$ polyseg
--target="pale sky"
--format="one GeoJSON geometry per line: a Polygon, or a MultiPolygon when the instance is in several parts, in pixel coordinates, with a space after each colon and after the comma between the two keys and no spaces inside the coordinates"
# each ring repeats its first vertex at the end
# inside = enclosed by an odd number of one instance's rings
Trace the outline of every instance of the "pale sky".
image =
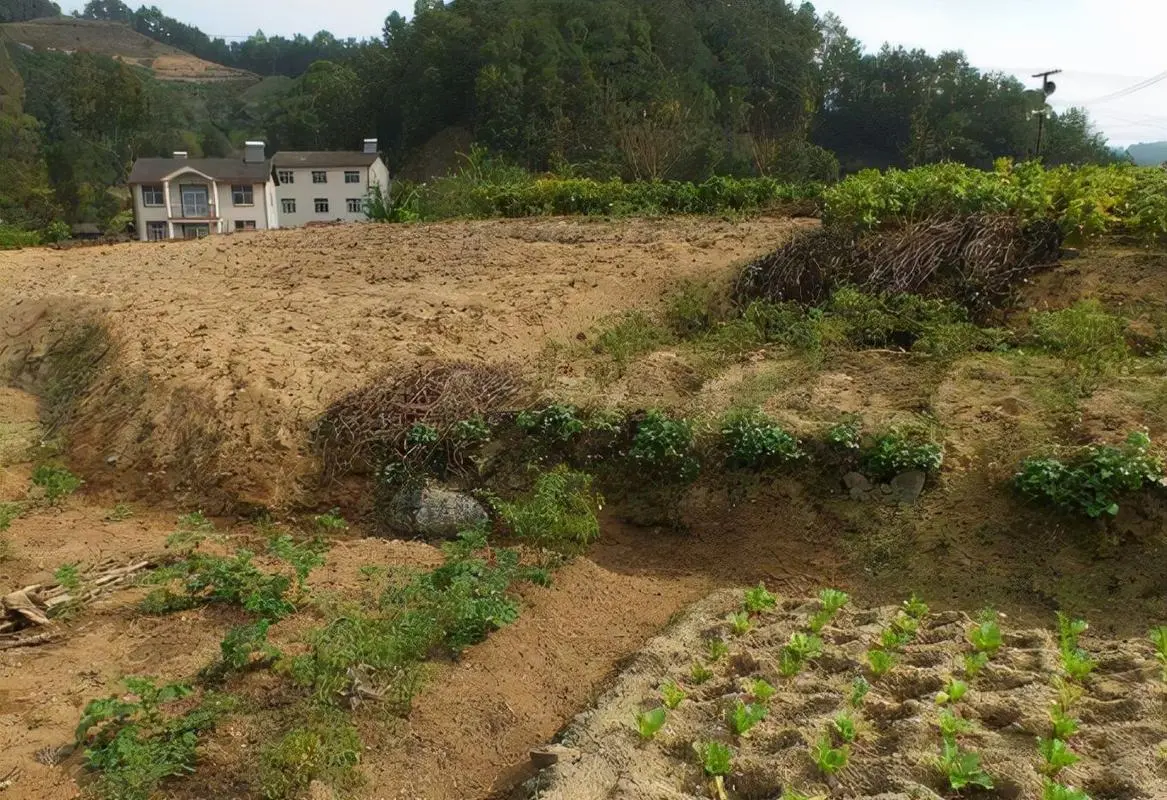
{"type": "MultiPolygon", "coordinates": [[[[932,53],[947,49],[963,49],[976,67],[1012,72],[1036,87],[1029,75],[1040,70],[1062,68],[1065,73],[1054,78],[1059,88],[1050,101],[1057,108],[1085,103],[1093,118],[1116,146],[1139,141],[1167,140],[1167,78],[1143,90],[1110,102],[1091,102],[1167,71],[1167,50],[1163,45],[1167,27],[1166,0],[819,0],[813,4],[821,14],[831,10],[840,16],[850,33],[874,51],[884,42],[922,48],[932,53]]],[[[323,28],[342,38],[379,36],[385,16],[393,9],[409,15],[414,0],[254,0],[241,4],[235,0],[144,0],[170,16],[195,25],[212,36],[245,38],[260,28],[267,34],[313,33],[323,28]]],[[[61,4],[66,12],[82,7],[84,0],[67,0],[61,4]]],[[[135,8],[140,0],[129,0],[135,8]]]]}

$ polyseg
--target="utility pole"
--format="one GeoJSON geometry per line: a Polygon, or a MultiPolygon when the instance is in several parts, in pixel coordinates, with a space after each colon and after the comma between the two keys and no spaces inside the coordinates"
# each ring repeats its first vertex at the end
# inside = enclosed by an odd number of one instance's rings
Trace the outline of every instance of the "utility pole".
{"type": "Polygon", "coordinates": [[[1041,156],[1044,127],[1044,122],[1046,114],[1045,108],[1046,106],[1045,99],[1056,91],[1056,84],[1049,80],[1050,76],[1060,74],[1063,70],[1057,69],[1042,72],[1032,75],[1033,78],[1040,78],[1042,82],[1041,93],[1042,91],[1042,106],[1038,113],[1039,120],[1035,158],[1040,160],[1041,156]]]}

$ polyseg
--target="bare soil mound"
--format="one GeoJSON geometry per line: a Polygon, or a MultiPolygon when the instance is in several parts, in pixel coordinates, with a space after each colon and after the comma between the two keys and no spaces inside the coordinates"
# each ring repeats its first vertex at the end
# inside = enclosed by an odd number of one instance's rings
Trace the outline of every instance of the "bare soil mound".
{"type": "Polygon", "coordinates": [[[1068,698],[1068,717],[1079,720],[1079,731],[1065,740],[1079,760],[1056,773],[1057,783],[1083,788],[1093,798],[1157,798],[1167,796],[1167,771],[1152,753],[1167,743],[1167,724],[1162,713],[1165,691],[1149,640],[1109,641],[1082,635],[1079,643],[1098,662],[1095,671],[1079,685],[1067,680],[1065,695],[1055,689],[1060,660],[1058,637],[1048,630],[1012,630],[1002,618],[1003,643],[976,677],[966,676],[961,659],[973,650],[966,633],[977,624],[962,612],[926,614],[889,673],[874,676],[864,656],[896,618],[906,616],[897,606],[858,611],[846,607],[821,631],[823,650],[792,677],[780,674],[783,647],[821,607],[818,601],[793,600],[753,616],[751,630],[736,637],[724,619],[742,605],[742,592],[723,591],[701,602],[682,620],[636,655],[611,690],[566,729],[559,763],[531,781],[529,797],[551,800],[696,798],[718,796],[697,750],[710,741],[729,746],[732,763],[723,783],[730,799],[777,798],[786,791],[857,798],[954,797],[947,775],[938,767],[942,750],[941,715],[947,710],[968,727],[953,737],[963,753],[976,753],[994,788],[971,787],[960,796],[991,798],[1041,797],[1043,778],[1037,739],[1051,737],[1051,707],[1068,698]],[[670,680],[686,693],[651,741],[637,734],[637,715],[663,706],[659,687],[670,680]],[[846,767],[826,776],[812,759],[812,750],[825,736],[831,749],[847,751],[846,767]],[[765,707],[765,716],[743,735],[736,735],[728,719],[737,704],[765,707]],[[937,696],[954,676],[968,682],[962,698],[942,705],[937,696]],[[856,737],[847,745],[834,724],[841,714],[853,720],[856,737]],[[849,710],[854,680],[869,680],[869,693],[849,710]],[[711,638],[728,642],[728,653],[712,662],[707,655],[711,638]],[[757,678],[777,689],[765,702],[758,697],[757,678]],[[693,664],[707,665],[712,675],[698,684],[693,664]]]}
{"type": "Polygon", "coordinates": [[[6,291],[0,303],[0,362],[23,388],[77,403],[69,413],[70,457],[92,486],[134,487],[213,508],[246,502],[278,507],[300,499],[316,465],[304,446],[310,424],[335,399],[392,368],[428,359],[529,360],[552,338],[572,338],[607,313],[654,304],[678,280],[726,278],[733,266],[782,242],[800,223],[769,218],[737,223],[708,219],[637,220],[613,222],[547,219],[406,226],[367,225],[282,231],[162,244],[130,244],[83,250],[30,250],[0,254],[0,280],[6,291]],[[96,363],[100,366],[83,397],[57,385],[56,372],[74,374],[96,363]],[[94,328],[86,337],[76,333],[85,323],[94,328]]]}

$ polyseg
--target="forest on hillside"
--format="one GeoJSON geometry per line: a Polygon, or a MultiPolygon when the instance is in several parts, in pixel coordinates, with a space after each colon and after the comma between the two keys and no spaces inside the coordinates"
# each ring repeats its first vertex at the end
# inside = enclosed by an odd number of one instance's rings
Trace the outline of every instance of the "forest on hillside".
{"type": "MultiPolygon", "coordinates": [[[[135,12],[119,0],[91,0],[80,16],[121,22],[146,35],[211,60],[266,76],[255,84],[163,84],[141,69],[89,54],[70,55],[0,46],[0,219],[11,226],[42,227],[53,220],[106,222],[125,207],[124,194],[109,189],[123,182],[135,157],[186,149],[194,155],[226,155],[247,138],[264,138],[270,149],[353,149],[364,136],[377,136],[393,170],[424,178],[448,165],[450,154],[473,143],[519,167],[536,172],[633,180],[702,180],[714,175],[771,177],[791,181],[828,181],[864,167],[908,166],[949,160],[987,168],[996,157],[1032,158],[1044,96],[1009,76],[977,70],[958,52],[933,54],[888,45],[867,52],[836,17],[778,0],[421,0],[410,19],[391,13],[378,39],[340,41],[325,32],[288,39],[258,35],[229,45],[144,5],[135,12]]],[[[1103,163],[1116,158],[1081,110],[1049,118],[1043,155],[1047,163],[1103,163]]],[[[0,21],[42,16],[56,8],[46,0],[0,0],[0,21]]]]}

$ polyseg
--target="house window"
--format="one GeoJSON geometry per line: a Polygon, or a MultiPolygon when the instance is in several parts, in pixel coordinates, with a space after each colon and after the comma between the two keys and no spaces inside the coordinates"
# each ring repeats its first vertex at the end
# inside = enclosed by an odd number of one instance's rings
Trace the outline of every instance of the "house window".
{"type": "Polygon", "coordinates": [[[163,190],[161,184],[154,184],[150,185],[142,185],[141,189],[143,205],[156,207],[165,205],[163,190]]]}
{"type": "Polygon", "coordinates": [[[323,184],[327,183],[327,172],[322,170],[317,171],[312,171],[312,182],[315,184],[323,184]]]}
{"type": "Polygon", "coordinates": [[[277,171],[277,178],[280,184],[294,184],[294,174],[293,170],[287,169],[282,169],[277,171]]]}
{"type": "Polygon", "coordinates": [[[315,212],[319,214],[325,213],[329,213],[329,200],[326,198],[316,198],[314,201],[315,212]]]}
{"type": "Polygon", "coordinates": [[[360,176],[359,171],[345,171],[344,178],[346,184],[360,184],[360,176]]]}
{"type": "Polygon", "coordinates": [[[249,185],[231,185],[233,206],[250,206],[254,205],[253,192],[253,186],[249,185]]]}
{"type": "Polygon", "coordinates": [[[160,221],[151,221],[147,223],[147,241],[158,241],[168,239],[167,223],[160,221]]]}
{"type": "Polygon", "coordinates": [[[296,199],[285,198],[281,200],[282,209],[283,213],[290,214],[296,213],[296,199]]]}
{"type": "Polygon", "coordinates": [[[256,230],[256,222],[253,220],[235,220],[234,226],[235,231],[239,231],[256,230]]]}
{"type": "Polygon", "coordinates": [[[347,211],[350,213],[360,213],[363,208],[363,200],[359,198],[350,198],[346,200],[347,206],[347,211]]]}
{"type": "Polygon", "coordinates": [[[183,224],[183,237],[188,240],[205,238],[210,235],[210,229],[209,224],[188,224],[183,224]]]}

